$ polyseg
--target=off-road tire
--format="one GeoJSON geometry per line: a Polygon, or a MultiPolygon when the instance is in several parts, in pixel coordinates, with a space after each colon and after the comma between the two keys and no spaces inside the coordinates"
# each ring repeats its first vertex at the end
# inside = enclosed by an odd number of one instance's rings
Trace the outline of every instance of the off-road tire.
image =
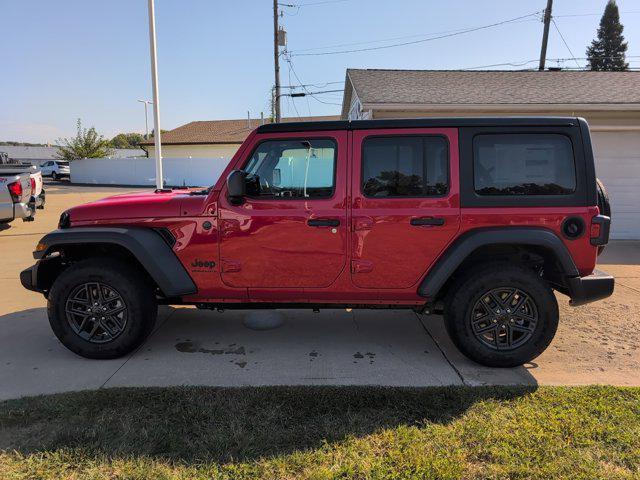
{"type": "MultiPolygon", "coordinates": [[[[600,214],[607,216],[611,218],[611,211],[610,200],[607,192],[603,183],[600,179],[596,179],[597,191],[597,206],[598,204],[600,214]]],[[[605,247],[604,245],[598,247],[598,256],[604,251],[605,247]]]]}
{"type": "Polygon", "coordinates": [[[556,333],[559,315],[557,302],[552,290],[534,271],[523,266],[506,263],[494,263],[481,265],[465,273],[462,279],[453,285],[446,300],[444,316],[446,328],[453,342],[464,355],[478,363],[492,367],[513,367],[522,365],[534,359],[546,349],[556,333]],[[510,350],[500,350],[491,348],[477,338],[472,326],[472,317],[476,303],[490,291],[501,288],[514,288],[526,293],[534,304],[538,317],[537,321],[529,338],[522,344],[510,350]]]}
{"type": "Polygon", "coordinates": [[[142,273],[121,261],[104,258],[94,258],[78,262],[61,273],[54,283],[48,295],[47,309],[50,325],[58,339],[70,350],[83,357],[95,359],[107,359],[118,358],[131,352],[141,345],[153,329],[157,314],[157,304],[154,289],[142,273]],[[101,343],[92,343],[75,332],[67,318],[67,301],[80,286],[91,282],[98,282],[116,291],[126,306],[126,322],[120,333],[112,339],[101,343]]]}

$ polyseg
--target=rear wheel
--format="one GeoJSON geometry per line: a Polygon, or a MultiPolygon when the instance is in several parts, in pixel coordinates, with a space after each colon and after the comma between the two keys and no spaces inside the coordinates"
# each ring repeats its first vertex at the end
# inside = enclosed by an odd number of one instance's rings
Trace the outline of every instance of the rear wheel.
{"type": "Polygon", "coordinates": [[[481,364],[493,367],[511,367],[518,366],[530,361],[539,355],[548,347],[556,332],[558,323],[558,306],[552,291],[544,281],[532,271],[522,266],[502,263],[482,266],[465,274],[464,280],[455,284],[446,303],[445,316],[446,327],[453,341],[463,354],[481,364]]]}
{"type": "Polygon", "coordinates": [[[108,259],[89,259],[77,263],[61,273],[54,283],[48,297],[48,313],[51,326],[58,339],[71,351],[87,358],[116,358],[131,352],[143,342],[154,326],[157,312],[157,306],[153,288],[140,273],[126,264],[108,259]]]}

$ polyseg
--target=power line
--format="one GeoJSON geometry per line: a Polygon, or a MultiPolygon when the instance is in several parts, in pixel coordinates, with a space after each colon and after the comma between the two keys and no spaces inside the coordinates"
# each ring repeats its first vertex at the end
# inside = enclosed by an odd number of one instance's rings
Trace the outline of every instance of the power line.
{"type": "MultiPolygon", "coordinates": [[[[368,45],[372,44],[412,38],[445,34],[463,32],[467,29],[457,29],[455,30],[450,30],[427,33],[416,34],[383,38],[374,40],[355,42],[335,44],[309,48],[299,49],[295,50],[294,55],[302,55],[297,52],[307,52],[335,48],[363,45],[368,45]]],[[[594,16],[602,15],[599,13],[585,13],[583,14],[575,14],[553,15],[556,18],[594,16]]],[[[536,21],[536,18],[527,18],[513,23],[536,21]]],[[[640,10],[636,11],[625,11],[619,13],[621,14],[636,14],[640,13],[640,10]]],[[[288,4],[292,7],[296,5],[288,4]]]]}
{"type": "MultiPolygon", "coordinates": [[[[290,104],[292,104],[297,116],[300,121],[301,117],[299,113],[295,104],[295,100],[293,99],[291,95],[288,95],[288,100],[290,104]]],[[[288,68],[288,78],[290,85],[291,83],[291,65],[289,61],[288,68]]]]}
{"type": "Polygon", "coordinates": [[[343,3],[348,1],[350,0],[325,0],[321,1],[311,2],[306,3],[296,4],[280,4],[280,5],[288,7],[298,7],[296,8],[311,6],[315,6],[327,4],[339,3],[343,3]]]}
{"type": "MultiPolygon", "coordinates": [[[[311,96],[315,100],[320,103],[330,105],[336,105],[340,106],[343,104],[339,103],[327,102],[320,99],[316,97],[313,93],[309,91],[305,85],[300,79],[295,70],[292,63],[290,54],[288,52],[286,59],[289,64],[291,71],[296,79],[307,95],[311,96]]],[[[326,93],[325,91],[320,93],[326,93]]]]}
{"type": "Polygon", "coordinates": [[[340,54],[379,50],[417,44],[455,36],[495,27],[538,15],[543,11],[537,11],[532,13],[525,15],[502,21],[458,31],[424,39],[387,45],[357,49],[347,50],[342,50],[329,52],[303,53],[297,54],[295,52],[289,52],[289,56],[314,56],[340,54]]]}
{"type": "MultiPolygon", "coordinates": [[[[555,15],[553,16],[557,18],[572,17],[577,17],[596,16],[600,16],[603,14],[601,13],[585,13],[581,14],[569,14],[559,15],[555,15]]],[[[618,12],[621,14],[636,14],[640,13],[640,10],[636,11],[624,11],[618,12]]]]}
{"type": "Polygon", "coordinates": [[[565,46],[569,52],[572,58],[578,67],[578,68],[582,68],[580,64],[579,64],[567,42],[561,32],[554,18],[550,18],[555,28],[562,40],[565,46]]]}
{"type": "MultiPolygon", "coordinates": [[[[416,34],[392,37],[367,41],[354,42],[328,45],[322,46],[295,50],[295,52],[306,52],[311,51],[353,46],[364,45],[387,42],[412,38],[438,35],[462,32],[467,29],[456,29],[454,30],[450,30],[416,34]]],[[[538,21],[535,18],[520,20],[520,22],[538,21]]],[[[296,53],[297,56],[301,54],[296,53]]]]}
{"type": "MultiPolygon", "coordinates": [[[[533,60],[520,61],[506,62],[465,68],[462,70],[472,70],[504,66],[509,66],[518,67],[527,65],[538,61],[538,59],[531,59],[533,60]]],[[[562,62],[572,60],[587,60],[587,57],[573,57],[569,58],[550,58],[546,60],[553,62],[562,62]]],[[[640,58],[640,55],[626,55],[625,58],[640,58]]],[[[616,58],[618,57],[604,56],[594,57],[595,58],[603,59],[608,58],[616,58]]],[[[580,69],[585,68],[580,66],[579,66],[580,69]]]]}
{"type": "Polygon", "coordinates": [[[339,80],[341,81],[325,82],[321,82],[313,84],[297,85],[292,85],[282,86],[281,84],[281,88],[286,88],[293,89],[300,88],[304,86],[312,86],[318,88],[323,88],[329,85],[336,84],[343,84],[345,80],[339,80]]]}

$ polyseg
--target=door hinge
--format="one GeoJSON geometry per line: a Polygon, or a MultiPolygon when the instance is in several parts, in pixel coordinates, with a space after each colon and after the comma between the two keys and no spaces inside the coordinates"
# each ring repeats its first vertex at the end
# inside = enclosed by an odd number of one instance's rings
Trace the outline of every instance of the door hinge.
{"type": "Polygon", "coordinates": [[[241,266],[240,262],[233,260],[225,259],[221,259],[220,263],[221,267],[221,269],[220,267],[221,272],[226,273],[238,272],[241,270],[241,266]]]}
{"type": "Polygon", "coordinates": [[[373,271],[373,262],[365,260],[351,260],[351,273],[368,273],[373,271]]]}
{"type": "Polygon", "coordinates": [[[354,231],[361,231],[370,230],[373,228],[374,222],[373,218],[366,216],[361,216],[353,219],[353,225],[354,231]]]}

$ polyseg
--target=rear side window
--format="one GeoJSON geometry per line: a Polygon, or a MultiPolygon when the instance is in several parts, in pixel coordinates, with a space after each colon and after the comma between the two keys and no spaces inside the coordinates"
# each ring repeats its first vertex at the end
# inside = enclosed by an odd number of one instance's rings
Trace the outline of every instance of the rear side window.
{"type": "Polygon", "coordinates": [[[364,139],[362,153],[362,191],[365,196],[378,198],[391,197],[423,197],[445,195],[448,190],[448,144],[445,138],[437,136],[395,136],[391,137],[373,137],[364,139]]]}
{"type": "Polygon", "coordinates": [[[473,143],[474,159],[474,185],[476,193],[483,195],[564,195],[573,193],[576,188],[576,178],[574,157],[571,140],[562,134],[482,134],[474,137],[473,143]]]}

